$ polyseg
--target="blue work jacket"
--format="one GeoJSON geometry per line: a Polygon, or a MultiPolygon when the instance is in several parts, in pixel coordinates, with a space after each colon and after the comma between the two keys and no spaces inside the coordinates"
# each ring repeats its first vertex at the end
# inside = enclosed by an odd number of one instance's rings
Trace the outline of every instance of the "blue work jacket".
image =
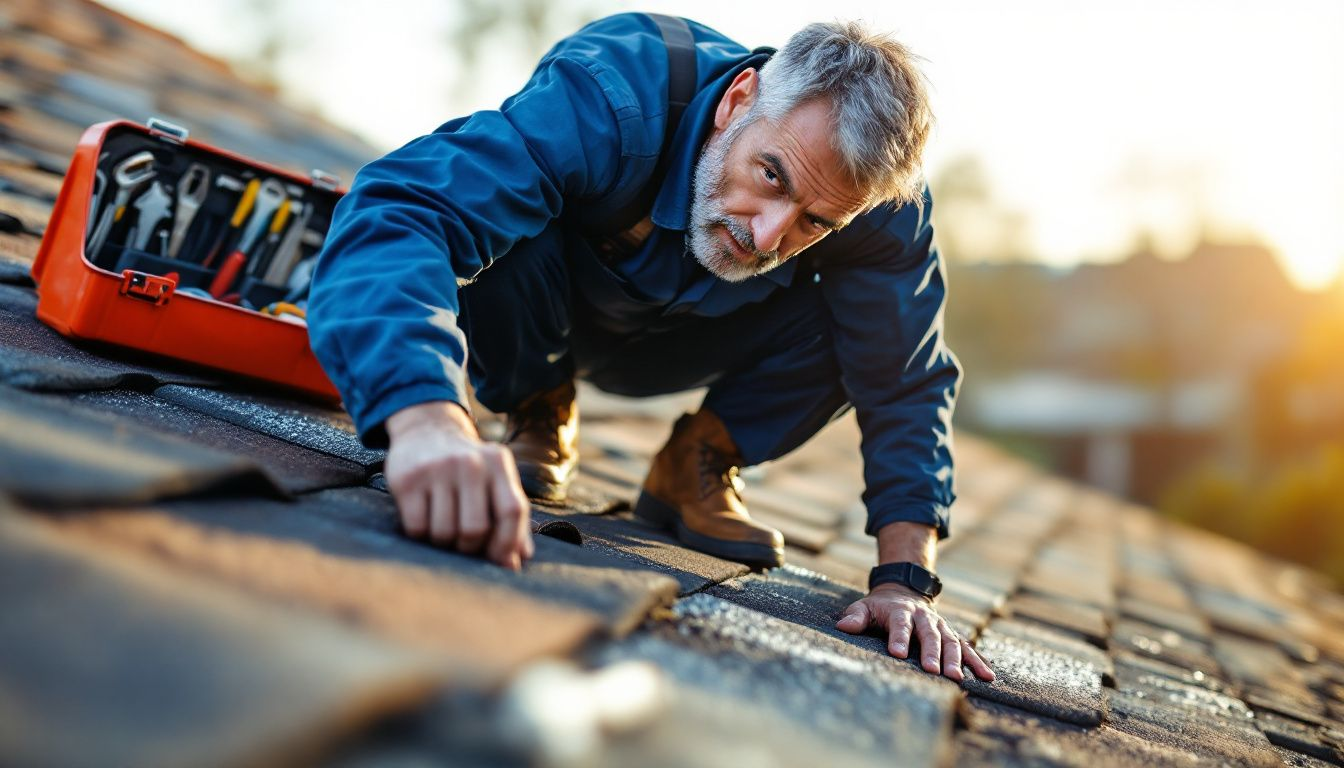
{"type": "MultiPolygon", "coordinates": [[[[598,20],[560,42],[543,58],[528,83],[499,108],[456,119],[363,167],[337,208],[312,284],[309,312],[312,347],[341,394],[366,445],[385,444],[384,420],[402,408],[438,399],[467,403],[464,367],[467,346],[457,323],[459,286],[556,221],[617,211],[646,185],[660,156],[668,101],[668,58],[660,32],[649,17],[631,12],[598,20]]],[[[799,269],[811,270],[828,303],[836,359],[861,427],[870,533],[895,520],[932,524],[944,537],[954,496],[950,421],[962,372],[942,337],[945,268],[934,246],[927,192],[923,206],[879,207],[766,274],[735,284],[715,278],[684,253],[694,165],[712,126],[715,105],[736,74],[755,61],[745,48],[708,27],[690,21],[696,45],[698,88],[673,137],[671,164],[651,210],[655,232],[638,251],[606,266],[618,276],[633,307],[664,306],[667,313],[719,317],[789,285],[799,269]]]]}

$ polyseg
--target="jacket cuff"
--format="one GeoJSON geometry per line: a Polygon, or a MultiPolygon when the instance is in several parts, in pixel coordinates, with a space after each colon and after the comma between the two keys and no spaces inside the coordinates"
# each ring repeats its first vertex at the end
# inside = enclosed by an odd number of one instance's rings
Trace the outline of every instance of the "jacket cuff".
{"type": "Polygon", "coordinates": [[[361,442],[370,449],[386,449],[389,442],[385,426],[386,419],[404,408],[432,401],[453,401],[471,413],[465,391],[444,381],[436,381],[404,385],[379,394],[365,409],[351,409],[361,442]]]}
{"type": "Polygon", "coordinates": [[[949,509],[946,505],[930,502],[905,502],[882,508],[869,507],[869,516],[865,531],[869,536],[875,536],[878,530],[893,522],[914,522],[935,527],[939,541],[949,536],[949,509]]]}

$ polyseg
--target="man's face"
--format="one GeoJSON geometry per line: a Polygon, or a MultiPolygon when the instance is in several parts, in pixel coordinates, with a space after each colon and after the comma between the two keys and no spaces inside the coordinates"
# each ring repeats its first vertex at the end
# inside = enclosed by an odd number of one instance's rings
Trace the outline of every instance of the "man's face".
{"type": "Polygon", "coordinates": [[[761,118],[746,125],[745,118],[751,102],[729,106],[723,127],[716,129],[704,147],[695,171],[688,246],[701,265],[720,278],[734,283],[768,271],[850,221],[862,210],[865,200],[843,169],[840,158],[830,144],[829,105],[820,100],[803,103],[777,124],[761,118]]]}

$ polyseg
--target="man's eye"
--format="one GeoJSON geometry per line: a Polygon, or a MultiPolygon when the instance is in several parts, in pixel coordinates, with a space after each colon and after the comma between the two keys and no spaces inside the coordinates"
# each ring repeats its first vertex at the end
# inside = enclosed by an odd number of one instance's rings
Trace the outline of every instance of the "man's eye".
{"type": "Polygon", "coordinates": [[[762,166],[762,172],[767,181],[774,184],[777,179],[777,174],[772,169],[767,166],[762,166]]]}

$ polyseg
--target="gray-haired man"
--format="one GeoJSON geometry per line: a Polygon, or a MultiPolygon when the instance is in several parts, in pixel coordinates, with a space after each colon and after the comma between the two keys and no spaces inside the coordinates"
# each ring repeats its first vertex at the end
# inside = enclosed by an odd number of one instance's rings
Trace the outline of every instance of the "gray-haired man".
{"type": "Polygon", "coordinates": [[[924,669],[961,680],[963,663],[987,680],[993,673],[931,607],[939,585],[931,570],[953,498],[950,418],[961,371],[942,341],[943,269],[932,240],[919,163],[931,120],[921,79],[904,47],[853,24],[814,24],[797,33],[778,53],[746,50],[708,27],[667,17],[625,14],[597,21],[556,45],[521,91],[496,109],[455,120],[364,168],[340,205],[314,283],[309,315],[315,349],[343,395],[366,443],[391,444],[385,469],[407,533],[517,568],[532,552],[525,497],[562,498],[577,465],[576,376],[614,393],[641,396],[709,386],[702,408],[681,418],[650,467],[635,514],[670,530],[687,546],[761,567],[783,562],[781,534],[751,519],[738,494],[737,468],[778,458],[853,406],[862,427],[869,523],[880,556],[866,597],[848,607],[836,626],[854,634],[875,626],[888,635],[890,653],[904,658],[916,637],[924,669]],[[511,418],[505,447],[481,442],[468,413],[464,367],[482,404],[511,418]]]}

